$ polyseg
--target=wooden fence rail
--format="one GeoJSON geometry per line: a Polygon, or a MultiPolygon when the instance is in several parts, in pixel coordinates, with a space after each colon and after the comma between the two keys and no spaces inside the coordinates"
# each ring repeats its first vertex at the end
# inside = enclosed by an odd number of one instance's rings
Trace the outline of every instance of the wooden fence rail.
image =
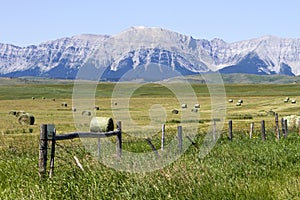
{"type": "MultiPolygon", "coordinates": [[[[98,138],[98,139],[107,137],[116,136],[116,153],[118,158],[120,158],[122,154],[122,137],[121,122],[117,121],[117,128],[115,131],[105,132],[76,132],[59,135],[56,135],[56,131],[54,127],[54,125],[42,124],[40,127],[40,132],[39,155],[39,161],[38,165],[39,169],[39,175],[42,179],[46,176],[47,172],[47,157],[48,141],[52,141],[51,149],[50,164],[50,169],[49,176],[52,177],[53,175],[54,168],[55,146],[57,140],[66,140],[78,138],[98,138]]],[[[98,141],[98,147],[100,144],[99,139],[98,141]]]]}

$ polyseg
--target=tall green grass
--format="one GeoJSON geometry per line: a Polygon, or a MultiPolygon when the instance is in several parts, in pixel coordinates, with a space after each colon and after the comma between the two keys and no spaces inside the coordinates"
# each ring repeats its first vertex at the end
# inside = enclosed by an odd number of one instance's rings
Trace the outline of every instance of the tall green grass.
{"type": "MultiPolygon", "coordinates": [[[[117,171],[100,163],[83,148],[71,146],[65,145],[66,149],[57,152],[55,172],[53,177],[40,180],[37,169],[38,157],[37,149],[30,147],[25,148],[11,147],[0,152],[0,199],[296,199],[300,198],[300,162],[300,138],[296,133],[290,134],[287,139],[278,141],[271,139],[264,142],[259,139],[250,139],[240,136],[236,132],[236,136],[232,142],[227,139],[226,135],[222,135],[213,149],[204,159],[199,159],[199,149],[192,145],[180,158],[165,168],[151,172],[135,174],[117,171]],[[73,159],[73,154],[79,158],[85,170],[84,172],[77,167],[73,159]]],[[[147,148],[147,143],[139,143],[135,147],[137,151],[147,148]]],[[[195,142],[200,146],[204,137],[199,134],[195,142]]],[[[125,149],[128,144],[124,143],[125,149]]]]}

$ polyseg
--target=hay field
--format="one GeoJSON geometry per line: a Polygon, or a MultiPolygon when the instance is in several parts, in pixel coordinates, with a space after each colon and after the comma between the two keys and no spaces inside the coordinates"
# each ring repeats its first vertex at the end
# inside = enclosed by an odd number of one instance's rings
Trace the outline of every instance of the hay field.
{"type": "MultiPolygon", "coordinates": [[[[75,131],[72,108],[72,84],[23,84],[17,85],[0,85],[0,134],[28,133],[30,128],[33,134],[39,134],[39,124],[54,123],[57,127],[57,131],[61,133],[75,131]],[[22,126],[18,124],[15,117],[8,114],[11,111],[25,111],[34,115],[36,119],[34,126],[22,126]],[[67,107],[60,105],[67,102],[67,107]],[[32,97],[36,98],[33,101],[32,97]]],[[[226,96],[224,104],[226,105],[226,120],[232,119],[237,129],[248,127],[249,123],[254,122],[258,123],[262,120],[266,120],[267,124],[271,126],[274,119],[272,112],[278,112],[279,116],[296,115],[300,115],[300,101],[293,105],[290,100],[287,104],[283,102],[286,97],[290,97],[290,99],[300,99],[300,85],[225,85],[226,96]],[[240,106],[236,106],[238,99],[243,99],[244,103],[240,106]],[[227,99],[233,99],[233,103],[229,103],[227,99]]],[[[135,123],[143,125],[150,123],[149,111],[153,105],[159,105],[164,109],[161,113],[167,115],[166,123],[172,124],[172,122],[180,121],[182,112],[190,112],[194,105],[189,104],[187,109],[182,109],[178,98],[167,88],[158,84],[147,84],[135,91],[130,98],[129,109],[130,114],[135,123]],[[178,115],[171,114],[172,109],[177,109],[180,111],[178,115]]],[[[89,109],[93,116],[102,116],[113,117],[113,110],[122,109],[117,105],[113,105],[111,98],[112,92],[115,84],[111,83],[102,83],[98,85],[94,100],[95,104],[101,108],[96,111],[91,104],[89,109]]],[[[205,127],[205,124],[210,122],[211,118],[211,98],[206,86],[201,84],[193,84],[193,88],[197,97],[198,103],[202,106],[199,110],[200,121],[202,121],[201,127],[205,127]]],[[[83,112],[80,110],[76,110],[77,114],[83,112]]]]}
{"type": "MultiPolygon", "coordinates": [[[[164,168],[153,172],[134,174],[116,171],[100,163],[80,146],[80,140],[75,140],[61,144],[57,151],[55,174],[53,178],[41,182],[37,174],[39,125],[48,123],[55,124],[58,134],[76,131],[76,127],[73,120],[72,101],[73,84],[69,83],[56,83],[38,84],[30,82],[21,84],[17,82],[9,85],[0,84],[0,199],[299,199],[300,175],[300,138],[297,130],[290,130],[288,138],[284,140],[276,141],[274,130],[274,112],[278,112],[279,117],[287,115],[300,115],[300,101],[295,104],[283,102],[285,98],[300,100],[300,85],[294,84],[272,85],[225,85],[226,95],[226,115],[223,133],[214,148],[204,159],[200,159],[198,146],[202,144],[203,138],[211,121],[211,99],[206,85],[198,84],[192,84],[200,107],[198,113],[191,113],[194,102],[188,103],[188,109],[181,109],[181,103],[173,93],[165,87],[158,84],[147,84],[135,91],[129,101],[129,108],[130,114],[135,123],[142,126],[150,123],[149,111],[153,105],[160,105],[159,109],[164,108],[167,137],[166,142],[176,135],[176,128],[181,122],[181,115],[185,112],[192,115],[200,114],[199,120],[192,120],[185,122],[198,127],[195,140],[196,146],[192,145],[180,158],[164,168]],[[22,110],[35,115],[35,125],[19,125],[16,117],[8,113],[12,111],[20,111],[22,110]],[[263,143],[260,138],[260,121],[265,119],[268,139],[263,143]],[[227,137],[228,132],[227,121],[233,119],[234,140],[230,142],[227,137]],[[78,156],[86,172],[80,171],[74,162],[73,155],[78,156]],[[251,141],[248,137],[250,122],[255,122],[255,132],[251,141]],[[239,99],[243,100],[242,106],[235,106],[239,99]],[[172,114],[172,109],[178,109],[180,114],[172,114]],[[233,103],[229,103],[227,99],[233,99],[233,103]]],[[[115,105],[111,98],[115,83],[99,83],[95,95],[95,104],[88,107],[94,116],[114,117],[114,112],[126,110],[119,102],[115,105]],[[99,106],[99,110],[94,109],[94,105],[99,106]]],[[[136,130],[129,129],[124,132],[123,149],[135,152],[151,152],[151,148],[144,140],[145,135],[136,139],[128,134],[136,130]]],[[[160,147],[160,131],[150,136],[156,149],[160,147]]],[[[81,114],[82,110],[76,110],[76,114],[81,114]]],[[[153,117],[160,118],[159,113],[153,117]]]]}

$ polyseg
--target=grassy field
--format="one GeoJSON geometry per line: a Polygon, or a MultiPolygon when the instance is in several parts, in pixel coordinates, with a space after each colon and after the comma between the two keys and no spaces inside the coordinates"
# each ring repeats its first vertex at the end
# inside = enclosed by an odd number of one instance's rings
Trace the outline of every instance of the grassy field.
{"type": "MultiPolygon", "coordinates": [[[[201,84],[192,85],[201,106],[200,111],[200,121],[195,122],[198,128],[195,139],[195,145],[191,145],[181,157],[164,168],[152,172],[136,173],[120,172],[101,163],[84,148],[79,139],[72,140],[58,143],[55,164],[55,173],[52,179],[48,178],[41,181],[38,175],[38,141],[40,124],[54,123],[59,134],[75,131],[72,108],[72,100],[73,84],[65,82],[52,83],[48,82],[38,83],[9,80],[9,85],[1,79],[0,93],[0,199],[300,199],[300,137],[297,130],[290,129],[288,138],[279,140],[275,140],[273,111],[279,113],[279,117],[290,115],[300,115],[300,108],[299,103],[294,104],[282,102],[287,97],[300,100],[300,85],[296,84],[270,85],[243,85],[229,84],[225,85],[226,95],[226,114],[225,125],[219,140],[210,153],[203,159],[199,157],[199,149],[203,142],[208,127],[211,123],[210,96],[207,87],[201,84]],[[19,125],[16,117],[8,114],[12,110],[23,110],[35,115],[35,124],[30,126],[19,125]],[[260,120],[266,120],[267,138],[265,142],[261,141],[260,130],[260,120]],[[234,140],[229,142],[227,121],[233,119],[234,140]],[[251,121],[255,123],[254,138],[249,140],[249,129],[251,121]],[[81,171],[75,163],[73,156],[78,157],[85,171],[81,171]],[[235,105],[238,99],[243,99],[244,103],[240,106],[235,105]],[[227,103],[228,98],[233,98],[234,103],[227,103]],[[60,106],[64,102],[68,103],[67,107],[60,106]]],[[[183,112],[175,95],[165,87],[158,84],[147,84],[134,92],[130,101],[130,113],[133,120],[140,125],[148,124],[150,120],[148,111],[153,104],[159,104],[166,110],[166,140],[167,144],[176,134],[176,129],[180,122],[183,112]],[[178,115],[171,114],[171,110],[176,108],[180,111],[178,115]]],[[[91,110],[95,116],[113,116],[113,109],[123,109],[112,106],[111,97],[115,84],[111,83],[100,83],[97,88],[95,96],[95,105],[100,106],[100,110],[91,110]]],[[[151,148],[145,141],[143,137],[135,138],[130,129],[125,129],[123,139],[123,149],[132,152],[151,152],[151,148]]],[[[160,148],[160,131],[150,136],[156,148],[160,148]]],[[[191,104],[186,111],[190,112],[191,104]]]]}

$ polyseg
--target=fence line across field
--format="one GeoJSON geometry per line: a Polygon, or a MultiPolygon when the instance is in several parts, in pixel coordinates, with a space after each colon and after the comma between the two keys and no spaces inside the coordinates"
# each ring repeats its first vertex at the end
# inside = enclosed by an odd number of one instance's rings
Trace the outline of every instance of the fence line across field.
{"type": "MultiPolygon", "coordinates": [[[[288,134],[288,120],[284,118],[281,118],[281,122],[280,124],[279,122],[279,118],[278,113],[275,113],[275,136],[277,140],[279,140],[283,137],[284,138],[286,138],[288,134]],[[280,130],[280,125],[281,123],[281,128],[280,130]]],[[[265,141],[267,139],[266,134],[266,125],[265,120],[262,120],[261,123],[261,137],[262,141],[265,141]]],[[[234,133],[232,126],[233,123],[232,120],[229,120],[228,125],[228,137],[231,142],[233,139],[233,131],[234,133]]],[[[254,128],[254,122],[251,122],[250,125],[249,138],[251,139],[253,138],[254,128]]],[[[300,136],[300,121],[299,119],[296,123],[297,126],[295,127],[298,127],[298,133],[300,136]]]]}
{"type": "MultiPolygon", "coordinates": [[[[57,135],[55,128],[53,124],[42,124],[40,127],[41,132],[40,132],[39,155],[39,174],[41,178],[45,177],[47,172],[47,148],[51,149],[50,162],[50,169],[49,176],[53,177],[55,152],[56,141],[67,140],[71,140],[77,138],[98,138],[98,155],[100,155],[100,139],[108,137],[116,136],[116,152],[117,158],[121,158],[122,152],[122,134],[121,123],[119,120],[116,124],[117,126],[116,130],[112,131],[104,132],[76,132],[57,135]],[[48,147],[48,141],[51,141],[51,147],[48,147]]],[[[282,135],[285,139],[288,134],[288,124],[287,119],[282,118],[279,124],[278,114],[275,112],[275,139],[280,140],[282,135]],[[279,128],[281,123],[281,129],[279,128]]],[[[177,126],[177,136],[178,148],[179,152],[182,152],[183,148],[183,133],[182,126],[177,126]]],[[[233,121],[229,119],[228,124],[228,139],[233,142],[234,134],[233,125],[233,121]]],[[[163,123],[161,133],[160,150],[163,152],[165,148],[165,125],[163,123]]],[[[260,133],[261,131],[261,141],[267,141],[266,133],[265,120],[262,119],[260,133]]],[[[143,142],[147,142],[150,147],[157,157],[160,157],[159,153],[157,149],[150,138],[146,138],[143,142]]],[[[212,121],[212,131],[213,139],[216,140],[217,130],[216,124],[216,120],[214,118],[212,121]]],[[[254,122],[250,122],[249,138],[252,139],[253,138],[254,128],[254,122]]],[[[196,143],[193,139],[188,136],[184,137],[193,145],[197,147],[196,143]]],[[[81,165],[79,161],[75,155],[76,164],[80,167],[81,165]]],[[[300,123],[298,128],[298,132],[300,136],[300,123]]]]}
{"type": "MultiPolygon", "coordinates": [[[[53,175],[54,169],[54,162],[56,145],[56,141],[67,140],[71,140],[77,138],[98,138],[98,155],[100,155],[100,138],[104,138],[109,137],[116,136],[116,150],[117,158],[121,158],[122,152],[122,135],[121,122],[117,121],[117,129],[113,131],[105,132],[77,132],[69,133],[58,135],[56,135],[56,131],[53,124],[41,124],[40,129],[40,133],[39,156],[39,175],[42,179],[46,176],[47,172],[47,150],[49,149],[51,150],[50,159],[50,168],[49,175],[50,179],[53,175]],[[48,141],[51,141],[51,148],[48,147],[48,141]]],[[[179,152],[182,152],[183,146],[183,137],[182,126],[178,126],[177,129],[178,133],[177,134],[178,148],[179,152]]],[[[149,144],[156,156],[160,157],[160,156],[156,148],[153,144],[150,138],[144,140],[149,144]]],[[[165,138],[165,124],[163,124],[162,129],[162,138],[161,148],[163,152],[165,138]]],[[[82,170],[82,166],[76,156],[74,158],[76,162],[77,166],[79,166],[82,170]]],[[[193,144],[195,144],[190,137],[186,138],[193,144]]]]}

